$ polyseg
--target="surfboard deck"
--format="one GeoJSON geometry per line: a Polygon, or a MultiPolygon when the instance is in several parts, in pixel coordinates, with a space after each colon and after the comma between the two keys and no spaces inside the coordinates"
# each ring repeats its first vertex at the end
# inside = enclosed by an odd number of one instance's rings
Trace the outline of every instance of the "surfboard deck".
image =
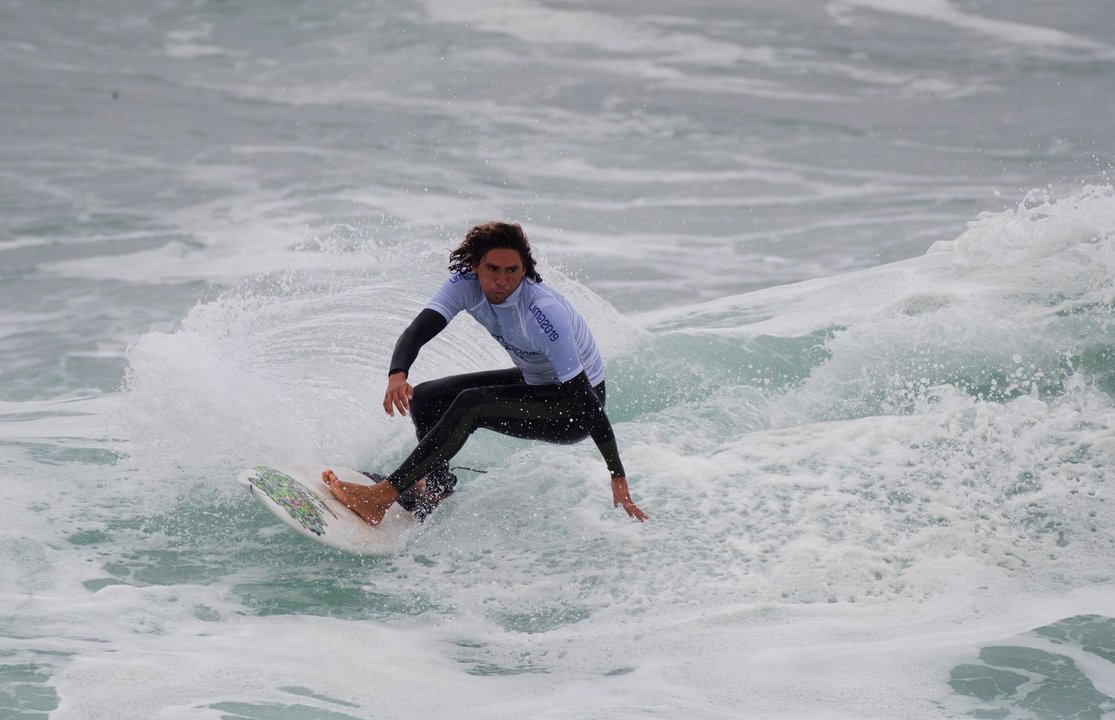
{"type": "MultiPolygon", "coordinates": [[[[335,498],[320,477],[325,466],[282,465],[278,466],[258,465],[240,472],[238,479],[247,486],[254,497],[280,520],[303,536],[336,549],[355,554],[386,554],[397,550],[406,536],[418,524],[412,515],[396,505],[390,509],[378,526],[369,525],[335,498]]],[[[371,485],[374,481],[355,469],[330,466],[340,480],[371,485]]]]}

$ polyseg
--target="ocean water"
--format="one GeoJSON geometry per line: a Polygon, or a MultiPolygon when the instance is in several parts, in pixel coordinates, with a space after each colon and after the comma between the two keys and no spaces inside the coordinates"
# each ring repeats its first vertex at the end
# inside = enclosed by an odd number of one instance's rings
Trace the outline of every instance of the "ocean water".
{"type": "MultiPolygon", "coordinates": [[[[243,3],[197,0],[0,0],[0,692],[0,719],[334,720],[406,718],[1097,719],[1115,717],[1115,191],[1115,10],[1108,0],[692,0],[331,0],[243,3]],[[396,337],[441,281],[449,250],[473,223],[495,218],[522,222],[538,251],[542,275],[584,311],[607,357],[609,407],[636,500],[653,518],[640,526],[612,507],[606,474],[592,443],[557,448],[478,432],[460,455],[461,489],[427,523],[375,556],[345,556],[289,533],[234,480],[239,469],[258,463],[328,463],[388,471],[413,447],[410,423],[382,414],[385,366],[396,337]]],[[[507,365],[501,350],[464,318],[423,350],[413,378],[507,365]]]]}

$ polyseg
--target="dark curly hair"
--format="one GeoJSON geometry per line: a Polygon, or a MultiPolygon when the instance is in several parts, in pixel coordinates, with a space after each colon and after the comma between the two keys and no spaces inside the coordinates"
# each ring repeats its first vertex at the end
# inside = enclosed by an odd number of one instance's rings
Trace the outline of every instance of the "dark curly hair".
{"type": "Polygon", "coordinates": [[[450,253],[449,271],[456,273],[472,272],[490,249],[507,248],[518,251],[521,258],[526,276],[537,282],[541,282],[541,278],[536,269],[536,262],[531,252],[529,243],[520,225],[494,221],[472,227],[460,245],[450,253]]]}

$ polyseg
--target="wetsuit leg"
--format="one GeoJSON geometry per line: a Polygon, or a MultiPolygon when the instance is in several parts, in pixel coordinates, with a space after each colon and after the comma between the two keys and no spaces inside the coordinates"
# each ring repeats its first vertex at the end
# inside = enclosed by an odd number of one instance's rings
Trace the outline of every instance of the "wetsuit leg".
{"type": "MultiPolygon", "coordinates": [[[[417,438],[420,442],[435,426],[461,392],[475,388],[510,385],[526,385],[519,369],[507,369],[455,375],[424,382],[414,387],[410,405],[411,416],[415,425],[417,438]]],[[[451,490],[456,480],[449,471],[447,458],[427,470],[427,486],[436,492],[451,490]]]]}
{"type": "Polygon", "coordinates": [[[489,371],[456,375],[424,382],[414,387],[413,396],[410,403],[411,415],[414,422],[418,439],[421,440],[436,424],[445,413],[461,391],[482,387],[525,384],[521,372],[515,368],[501,370],[489,371]]]}
{"type": "MultiPolygon", "coordinates": [[[[400,493],[433,471],[441,471],[474,431],[483,428],[520,438],[567,444],[579,441],[588,436],[589,428],[581,413],[564,398],[557,385],[527,385],[519,376],[518,382],[468,387],[458,392],[434,424],[420,438],[418,447],[388,479],[400,493]]],[[[604,382],[593,388],[603,405],[604,399],[604,382]]],[[[415,412],[416,427],[425,428],[429,418],[424,416],[421,421],[415,412]]],[[[449,391],[430,394],[444,400],[449,391]]],[[[433,407],[433,397],[421,399],[433,407]]],[[[419,395],[416,387],[411,409],[419,395]]]]}

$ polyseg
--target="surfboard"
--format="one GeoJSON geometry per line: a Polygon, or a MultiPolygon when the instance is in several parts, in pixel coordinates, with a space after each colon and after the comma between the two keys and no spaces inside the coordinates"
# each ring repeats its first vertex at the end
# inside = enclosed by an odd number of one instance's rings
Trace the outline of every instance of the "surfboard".
{"type": "MultiPolygon", "coordinates": [[[[396,505],[391,507],[379,525],[369,525],[335,498],[321,479],[322,466],[273,466],[259,465],[240,472],[238,479],[247,486],[254,497],[280,520],[303,536],[336,549],[355,554],[383,554],[397,551],[409,531],[418,524],[412,515],[396,505]]],[[[330,466],[340,480],[371,485],[374,480],[354,469],[330,466]]]]}

